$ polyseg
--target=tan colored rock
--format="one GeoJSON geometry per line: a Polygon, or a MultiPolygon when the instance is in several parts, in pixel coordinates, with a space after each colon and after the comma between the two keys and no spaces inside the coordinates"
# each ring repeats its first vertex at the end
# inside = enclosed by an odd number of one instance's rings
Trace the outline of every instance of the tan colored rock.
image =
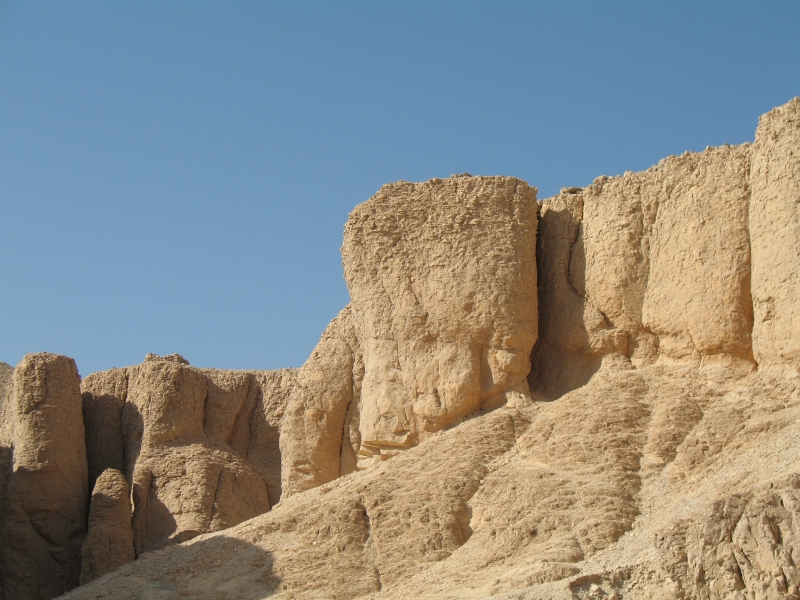
{"type": "Polygon", "coordinates": [[[537,337],[537,311],[535,247],[537,206],[535,189],[515,178],[455,176],[445,180],[435,179],[419,184],[401,182],[384,186],[376,195],[353,211],[344,230],[343,261],[350,294],[353,323],[364,359],[364,378],[358,403],[359,441],[355,450],[361,465],[388,457],[429,437],[432,433],[454,425],[484,407],[494,407],[505,402],[507,392],[526,393],[530,351],[537,337]]]}
{"type": "Polygon", "coordinates": [[[543,202],[538,251],[540,266],[540,341],[534,353],[530,382],[533,388],[552,399],[585,383],[605,359],[629,367],[664,361],[753,369],[750,333],[753,321],[750,293],[750,257],[748,224],[750,144],[736,147],[727,146],[665,159],[649,170],[613,178],[601,177],[585,189],[572,188],[543,202]]]}
{"type": "Polygon", "coordinates": [[[800,555],[800,475],[795,474],[767,491],[730,496],[716,501],[703,513],[676,523],[656,537],[656,546],[660,553],[662,569],[675,580],[683,597],[705,599],[742,598],[780,599],[800,596],[800,572],[795,561],[800,555]]]}
{"type": "Polygon", "coordinates": [[[740,564],[747,591],[779,589],[776,568],[788,569],[795,549],[794,484],[783,484],[787,473],[799,472],[800,394],[795,386],[754,373],[721,384],[704,380],[696,366],[666,367],[657,365],[624,371],[605,367],[585,386],[554,401],[507,406],[443,432],[391,460],[287,498],[269,512],[218,535],[202,536],[162,553],[147,554],[111,575],[105,583],[83,587],[69,598],[134,597],[148,585],[169,584],[183,597],[302,598],[350,596],[374,598],[516,597],[531,598],[699,598],[691,565],[707,564],[708,580],[736,572],[728,557],[740,564]],[[747,499],[746,520],[712,508],[731,495],[747,499]],[[706,430],[716,446],[700,457],[686,432],[706,430]],[[672,419],[694,403],[701,413],[685,421],[672,419]],[[740,400],[749,407],[747,416],[733,410],[740,400]],[[692,558],[687,564],[679,550],[688,544],[692,558]],[[664,544],[664,531],[678,541],[664,544]]]}
{"type": "Polygon", "coordinates": [[[6,600],[37,598],[48,599],[57,596],[78,585],[80,570],[80,547],[86,531],[86,513],[88,480],[79,374],[73,360],[64,356],[42,353],[26,355],[13,372],[13,386],[5,411],[6,440],[10,439],[13,452],[3,508],[0,550],[0,577],[6,600]]]}
{"type": "Polygon", "coordinates": [[[87,536],[82,546],[81,553],[82,558],[80,583],[83,585],[135,559],[133,532],[131,525],[131,507],[128,483],[121,471],[114,469],[106,469],[97,479],[92,494],[89,515],[87,536]]]}
{"type": "Polygon", "coordinates": [[[270,508],[266,485],[260,475],[240,456],[221,445],[181,442],[181,443],[145,448],[137,461],[132,477],[133,523],[135,546],[137,555],[190,539],[200,534],[222,530],[265,512],[270,508]]]}
{"type": "Polygon", "coordinates": [[[297,374],[296,386],[293,390],[282,422],[281,437],[281,454],[283,465],[283,489],[286,496],[329,482],[344,474],[356,470],[356,457],[353,447],[357,440],[351,441],[351,435],[358,436],[358,426],[352,413],[354,399],[358,400],[360,391],[361,354],[352,323],[350,307],[343,310],[326,329],[312,354],[297,374]]]}
{"type": "Polygon", "coordinates": [[[251,435],[247,455],[248,460],[261,475],[267,485],[270,505],[278,504],[282,496],[282,460],[280,446],[280,433],[285,411],[292,392],[297,386],[297,369],[281,369],[273,371],[257,371],[252,374],[259,388],[257,403],[250,422],[251,435]]]}
{"type": "Polygon", "coordinates": [[[125,458],[122,422],[122,410],[127,399],[128,369],[113,369],[104,372],[93,373],[82,380],[81,385],[82,394],[90,488],[93,489],[96,479],[107,469],[125,470],[125,458]]]}
{"type": "Polygon", "coordinates": [[[293,378],[291,371],[258,373],[193,368],[179,354],[162,357],[149,354],[143,364],[89,375],[84,383],[83,403],[86,416],[90,471],[111,468],[122,470],[131,486],[135,547],[137,555],[201,534],[226,528],[270,509],[270,492],[277,503],[281,492],[278,429],[293,378]]]}
{"type": "MultiPolygon", "coordinates": [[[[286,495],[272,510],[231,528],[152,553],[66,596],[70,599],[168,597],[197,598],[503,598],[593,600],[800,598],[800,513],[800,393],[792,342],[795,231],[791,214],[800,141],[795,135],[798,100],[762,118],[755,146],[724,147],[667,159],[645,172],[599,179],[585,189],[569,188],[542,203],[537,247],[531,248],[536,217],[532,190],[513,179],[458,177],[419,184],[395,183],[355,210],[347,226],[343,254],[352,303],[327,329],[310,360],[299,370],[258,379],[261,390],[251,422],[261,412],[271,428],[280,423],[286,495]],[[533,345],[539,325],[530,379],[534,394],[526,394],[527,362],[515,360],[524,339],[533,345]],[[537,276],[524,276],[536,256],[537,276]],[[769,236],[782,242],[779,252],[766,241],[769,236]],[[765,261],[781,259],[769,273],[765,261]]],[[[176,411],[179,437],[144,445],[136,466],[134,498],[150,523],[178,516],[212,529],[210,477],[201,472],[231,458],[224,454],[209,456],[211,442],[179,444],[197,416],[176,411]]],[[[173,383],[191,376],[148,364],[138,368],[158,395],[138,402],[157,435],[165,435],[173,383]]],[[[237,376],[224,376],[211,406],[248,406],[249,396],[237,376]]],[[[217,407],[214,444],[235,435],[237,418],[217,407]]],[[[194,526],[187,522],[155,546],[177,540],[194,526]]]]}
{"type": "Polygon", "coordinates": [[[128,394],[123,414],[128,472],[132,488],[134,537],[137,555],[204,533],[225,528],[270,509],[265,480],[245,459],[249,439],[249,420],[256,403],[256,391],[252,376],[240,373],[206,372],[192,368],[179,360],[151,360],[129,370],[128,394]]]}
{"type": "Polygon", "coordinates": [[[748,225],[748,181],[751,146],[712,148],[700,154],[690,154],[667,161],[663,183],[665,199],[660,202],[650,242],[650,269],[642,309],[643,324],[659,339],[658,356],[671,359],[698,358],[704,363],[741,361],[745,369],[751,369],[752,357],[750,333],[753,323],[750,290],[750,255],[748,225]]]}
{"type": "Polygon", "coordinates": [[[758,364],[792,370],[795,374],[800,372],[800,151],[800,97],[762,116],[757,129],[750,183],[751,191],[749,223],[753,258],[752,275],[753,302],[755,314],[753,333],[753,350],[758,364]]]}

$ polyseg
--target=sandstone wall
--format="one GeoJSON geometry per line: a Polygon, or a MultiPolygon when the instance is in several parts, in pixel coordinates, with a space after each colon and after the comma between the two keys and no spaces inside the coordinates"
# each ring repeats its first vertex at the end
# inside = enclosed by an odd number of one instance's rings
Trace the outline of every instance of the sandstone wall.
{"type": "Polygon", "coordinates": [[[483,407],[502,404],[508,391],[526,392],[530,350],[537,338],[537,306],[535,248],[537,216],[536,190],[516,178],[455,176],[444,180],[435,179],[419,184],[401,182],[384,186],[374,197],[354,209],[346,226],[342,251],[345,275],[351,295],[353,323],[364,359],[364,376],[358,408],[360,444],[356,452],[362,464],[418,443],[434,432],[454,425],[483,407]]]}
{"type": "Polygon", "coordinates": [[[362,363],[361,354],[352,323],[351,310],[347,306],[327,327],[318,344],[304,365],[298,371],[296,384],[292,391],[282,424],[281,439],[283,490],[289,495],[326,483],[356,469],[356,461],[350,436],[352,427],[357,435],[357,425],[352,412],[360,395],[362,363]]]}
{"type": "Polygon", "coordinates": [[[529,355],[537,336],[537,308],[535,248],[537,217],[536,190],[518,179],[499,177],[472,177],[467,175],[415,184],[404,182],[384,186],[375,196],[352,211],[346,227],[342,254],[352,302],[329,326],[306,364],[301,368],[284,421],[281,438],[284,489],[290,494],[314,487],[397,454],[483,410],[505,404],[509,393],[528,394],[529,355]]]}
{"type": "Polygon", "coordinates": [[[92,492],[88,523],[87,536],[82,546],[81,553],[82,558],[80,584],[83,585],[135,559],[134,539],[131,523],[131,506],[128,482],[121,471],[114,469],[105,469],[97,479],[92,492]]]}

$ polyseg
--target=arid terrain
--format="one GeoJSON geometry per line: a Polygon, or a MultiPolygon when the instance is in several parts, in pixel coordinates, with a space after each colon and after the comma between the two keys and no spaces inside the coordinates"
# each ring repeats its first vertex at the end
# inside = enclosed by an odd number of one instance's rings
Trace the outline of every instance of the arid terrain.
{"type": "Polygon", "coordinates": [[[348,598],[667,599],[800,599],[800,97],[760,117],[754,142],[668,157],[646,171],[607,178],[538,201],[536,188],[516,178],[461,175],[419,183],[389,183],[353,210],[345,227],[342,259],[351,301],[331,323],[303,367],[273,371],[230,371],[192,367],[181,355],[147,356],[142,364],[81,376],[72,358],[46,353],[27,355],[16,368],[0,363],[0,600],[179,599],[348,598]]]}

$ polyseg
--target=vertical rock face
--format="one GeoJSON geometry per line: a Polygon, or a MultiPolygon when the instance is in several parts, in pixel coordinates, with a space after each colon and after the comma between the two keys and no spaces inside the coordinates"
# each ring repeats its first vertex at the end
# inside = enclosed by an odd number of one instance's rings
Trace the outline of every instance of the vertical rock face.
{"type": "Polygon", "coordinates": [[[751,145],[727,146],[665,159],[649,170],[613,178],[601,177],[585,189],[569,189],[543,203],[539,238],[541,339],[534,354],[531,387],[553,398],[584,384],[605,358],[634,366],[648,365],[658,360],[706,365],[739,365],[748,371],[753,365],[750,334],[753,322],[750,292],[750,246],[748,228],[749,180],[751,145]]]}
{"type": "Polygon", "coordinates": [[[800,97],[761,117],[757,131],[751,172],[750,227],[753,260],[752,284],[755,319],[753,333],[753,352],[759,364],[800,372],[800,166],[800,97]]]}
{"type": "Polygon", "coordinates": [[[364,377],[357,409],[359,439],[354,446],[362,464],[414,445],[436,431],[452,426],[484,406],[502,404],[508,391],[526,392],[530,350],[537,338],[537,305],[535,252],[537,203],[536,190],[516,178],[456,176],[419,184],[401,182],[384,186],[374,197],[355,208],[346,225],[342,251],[346,279],[351,293],[353,322],[364,360],[364,377]]]}
{"type": "Polygon", "coordinates": [[[661,196],[650,242],[650,265],[642,307],[642,325],[659,338],[658,355],[671,360],[687,359],[707,364],[721,361],[727,363],[742,361],[746,369],[752,368],[751,333],[753,321],[750,291],[750,253],[748,227],[749,170],[751,146],[726,146],[669,160],[664,164],[661,196]]]}
{"type": "Polygon", "coordinates": [[[270,506],[276,504],[282,499],[282,462],[280,444],[281,425],[284,420],[284,414],[293,390],[297,388],[297,369],[282,369],[273,371],[257,371],[253,373],[253,378],[259,389],[256,406],[250,420],[250,439],[247,452],[247,459],[261,475],[267,485],[270,506]]]}
{"type": "Polygon", "coordinates": [[[43,353],[27,355],[13,372],[13,387],[5,406],[6,435],[14,451],[6,486],[0,549],[0,572],[5,599],[52,598],[76,586],[79,582],[80,564],[80,547],[85,533],[88,478],[79,377],[74,361],[64,356],[43,353]]]}
{"type": "Polygon", "coordinates": [[[94,484],[98,477],[107,469],[124,470],[124,445],[122,429],[122,411],[127,395],[128,375],[126,369],[111,369],[110,371],[95,373],[84,378],[81,384],[83,404],[90,489],[94,489],[94,484]]]}
{"type": "Polygon", "coordinates": [[[133,532],[131,525],[131,508],[128,484],[122,472],[115,469],[106,469],[97,479],[92,493],[88,524],[88,532],[81,551],[82,558],[80,584],[85,584],[135,559],[133,532]]]}
{"type": "Polygon", "coordinates": [[[342,253],[352,303],[330,324],[308,361],[299,371],[282,427],[283,491],[288,495],[317,486],[388,458],[479,411],[503,405],[510,393],[528,394],[529,355],[537,336],[537,308],[535,247],[537,224],[536,190],[516,178],[457,176],[418,184],[402,182],[385,186],[372,198],[355,209],[347,222],[342,253]]]}
{"type": "Polygon", "coordinates": [[[93,374],[84,381],[83,394],[90,473],[94,479],[107,468],[121,471],[131,487],[134,546],[137,555],[189,539],[200,534],[227,528],[270,509],[270,490],[276,503],[280,497],[280,459],[277,430],[293,379],[291,372],[257,373],[192,368],[179,354],[163,357],[148,355],[142,365],[93,374]]]}
{"type": "Polygon", "coordinates": [[[355,455],[350,444],[342,444],[343,438],[349,440],[350,429],[357,436],[357,424],[348,410],[360,390],[361,355],[352,322],[351,310],[347,306],[327,327],[314,351],[300,370],[283,420],[281,432],[281,453],[283,465],[283,489],[287,496],[320,485],[355,470],[355,455]]]}

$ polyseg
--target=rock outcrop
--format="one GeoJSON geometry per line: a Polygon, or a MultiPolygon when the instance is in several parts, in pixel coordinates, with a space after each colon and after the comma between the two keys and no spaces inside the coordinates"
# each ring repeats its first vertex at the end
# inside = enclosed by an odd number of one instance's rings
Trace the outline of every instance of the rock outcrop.
{"type": "Polygon", "coordinates": [[[2,415],[3,440],[0,444],[6,462],[5,487],[0,516],[0,578],[4,600],[25,599],[50,599],[78,585],[80,572],[80,548],[85,535],[88,480],[79,377],[74,361],[67,357],[43,353],[26,355],[13,372],[12,382],[7,390],[2,415]]]}
{"type": "Polygon", "coordinates": [[[282,490],[286,496],[318,486],[355,470],[357,460],[351,445],[342,442],[358,435],[357,422],[353,417],[354,401],[360,397],[360,389],[363,376],[363,361],[352,323],[351,309],[347,306],[325,330],[320,341],[305,364],[298,370],[296,382],[290,393],[290,398],[282,423],[281,435],[282,477],[282,490]]]}
{"type": "MultiPolygon", "coordinates": [[[[739,600],[800,598],[800,156],[800,97],[762,117],[753,143],[669,157],[647,171],[598,180],[537,203],[535,189],[514,178],[459,176],[417,184],[402,182],[386,186],[350,214],[342,253],[351,302],[331,323],[301,369],[254,373],[193,368],[179,356],[148,356],[144,364],[92,375],[83,380],[87,476],[95,485],[83,558],[83,586],[66,596],[74,600],[109,598],[388,598],[665,599],[739,600]]],[[[17,447],[30,454],[17,418],[2,417],[0,451],[14,447],[14,468],[8,467],[1,515],[13,515],[17,447]]],[[[21,363],[0,413],[17,415],[26,393],[37,394],[30,361],[21,363]]],[[[0,367],[0,390],[11,372],[0,367]]]]}
{"type": "Polygon", "coordinates": [[[97,479],[92,493],[88,523],[88,533],[81,550],[82,560],[80,583],[85,584],[135,559],[134,540],[131,523],[132,519],[129,486],[122,472],[115,469],[106,469],[97,479]]]}
{"type": "Polygon", "coordinates": [[[485,409],[495,408],[506,401],[508,393],[528,393],[529,356],[537,335],[537,311],[535,245],[538,206],[535,189],[515,178],[455,176],[420,184],[402,182],[386,186],[352,213],[345,229],[343,260],[352,302],[330,325],[306,364],[298,371],[298,383],[283,426],[284,488],[289,494],[314,487],[391,457],[485,409]]]}
{"type": "Polygon", "coordinates": [[[133,537],[136,555],[188,539],[197,535],[227,528],[269,510],[271,487],[276,503],[280,496],[280,459],[276,427],[289,395],[280,391],[281,375],[193,368],[179,355],[160,357],[149,353],[142,365],[92,374],[83,383],[90,474],[93,480],[108,468],[123,472],[131,488],[133,537]]]}
{"type": "Polygon", "coordinates": [[[751,339],[753,312],[750,291],[750,245],[748,229],[751,145],[709,149],[704,152],[665,159],[651,169],[614,178],[600,177],[587,188],[563,190],[561,194],[543,202],[538,245],[540,268],[540,342],[533,355],[532,388],[553,399],[584,384],[605,360],[641,366],[659,361],[688,362],[707,368],[734,364],[747,371],[754,367],[751,339]]]}
{"type": "Polygon", "coordinates": [[[800,373],[800,269],[797,264],[800,253],[800,116],[800,101],[796,99],[761,117],[756,134],[751,170],[750,229],[753,260],[752,271],[752,288],[754,312],[753,352],[760,365],[800,373]]]}
{"type": "Polygon", "coordinates": [[[433,433],[456,424],[485,407],[496,407],[505,401],[507,392],[528,393],[529,354],[537,337],[537,308],[535,248],[537,217],[536,189],[517,179],[502,177],[472,177],[465,175],[418,184],[403,182],[388,185],[353,211],[346,225],[342,252],[346,279],[351,293],[353,324],[364,356],[364,377],[354,416],[358,421],[358,440],[348,440],[364,465],[424,440],[433,433]]]}

